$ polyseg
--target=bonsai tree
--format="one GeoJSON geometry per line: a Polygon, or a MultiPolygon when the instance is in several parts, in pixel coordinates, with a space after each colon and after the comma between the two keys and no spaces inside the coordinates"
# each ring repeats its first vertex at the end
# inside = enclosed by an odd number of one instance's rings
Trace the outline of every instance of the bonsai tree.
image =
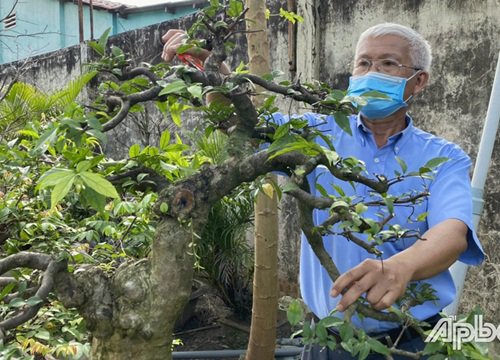
{"type": "MultiPolygon", "coordinates": [[[[288,174],[288,185],[273,190],[280,195],[284,192],[299,199],[302,230],[322,264],[334,280],[339,274],[322,244],[322,237],[334,224],[343,223],[346,236],[369,252],[380,255],[377,244],[407,236],[419,236],[398,226],[387,226],[388,217],[375,222],[362,216],[367,206],[385,206],[390,214],[394,205],[412,206],[427,195],[426,191],[408,194],[389,195],[387,189],[411,176],[432,176],[432,169],[447,159],[435,159],[420,169],[409,169],[401,159],[401,173],[367,176],[361,162],[354,158],[340,158],[326,135],[299,116],[285,123],[274,123],[272,114],[277,111],[275,101],[279,95],[309,105],[318,112],[333,115],[340,126],[349,133],[348,115],[357,109],[351,103],[363,104],[363,98],[345,98],[343,91],[332,89],[324,84],[306,84],[277,81],[278,71],[262,76],[250,74],[242,64],[229,75],[219,74],[219,68],[231,50],[230,40],[242,29],[245,10],[241,1],[232,0],[225,6],[214,0],[202,13],[189,32],[191,40],[178,50],[180,55],[193,47],[211,47],[211,55],[201,67],[142,64],[136,68],[118,47],[106,48],[107,33],[90,45],[102,58],[84,78],[98,77],[99,90],[92,104],[84,105],[75,101],[74,91],[58,91],[54,101],[44,103],[25,120],[24,127],[10,134],[1,144],[0,224],[2,248],[0,264],[1,307],[0,334],[6,357],[16,357],[23,348],[32,353],[76,354],[77,348],[69,339],[84,340],[84,326],[90,333],[91,359],[171,359],[173,326],[190,296],[197,246],[213,205],[232,194],[240,185],[258,181],[269,172],[288,174]],[[148,102],[153,103],[174,123],[181,127],[183,111],[200,110],[205,120],[199,123],[200,133],[208,139],[221,131],[227,137],[221,157],[215,162],[205,154],[193,150],[176,134],[165,130],[156,146],[131,146],[126,159],[118,161],[107,159],[100,148],[108,132],[123,125],[130,113],[138,111],[148,102]],[[318,166],[323,166],[338,179],[364,184],[378,194],[379,200],[369,203],[321,189],[322,197],[313,196],[307,176],[318,166]],[[331,215],[324,224],[313,224],[313,209],[328,209],[331,215]],[[222,94],[228,101],[203,105],[203,96],[212,92],[222,94]],[[258,107],[250,98],[257,92],[266,94],[266,100],[258,107]],[[368,241],[358,239],[357,233],[369,234],[368,241]],[[63,305],[67,310],[63,315],[56,315],[63,305]]],[[[306,324],[303,333],[305,340],[336,346],[325,330],[330,324],[339,326],[346,347],[363,359],[371,351],[419,358],[422,354],[405,353],[393,346],[389,348],[351,327],[349,316],[343,321],[330,317],[322,320],[313,331],[306,324]]],[[[359,312],[365,316],[403,323],[423,333],[419,323],[408,314],[407,307],[434,298],[431,289],[410,288],[402,309],[386,313],[376,311],[360,300],[346,313],[359,312]]],[[[292,323],[299,322],[300,310],[295,302],[290,312],[292,323]]],[[[451,351],[445,343],[435,343],[430,351],[451,351]]],[[[469,351],[484,356],[471,344],[469,351]]],[[[20,99],[7,94],[3,101],[20,99]]],[[[45,93],[40,98],[53,98],[45,93]]]]}

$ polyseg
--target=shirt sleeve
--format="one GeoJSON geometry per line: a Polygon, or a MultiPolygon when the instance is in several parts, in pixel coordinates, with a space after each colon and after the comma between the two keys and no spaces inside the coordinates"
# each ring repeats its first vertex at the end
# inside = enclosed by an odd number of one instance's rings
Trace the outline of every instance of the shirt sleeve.
{"type": "Polygon", "coordinates": [[[450,219],[456,219],[460,220],[466,224],[468,228],[467,241],[468,245],[466,250],[460,255],[458,260],[469,265],[479,265],[484,259],[484,252],[474,229],[472,214],[472,201],[469,171],[471,167],[471,162],[469,158],[462,150],[454,148],[449,156],[450,159],[439,167],[436,175],[430,186],[430,193],[427,219],[429,227],[436,225],[445,220],[450,219]]]}

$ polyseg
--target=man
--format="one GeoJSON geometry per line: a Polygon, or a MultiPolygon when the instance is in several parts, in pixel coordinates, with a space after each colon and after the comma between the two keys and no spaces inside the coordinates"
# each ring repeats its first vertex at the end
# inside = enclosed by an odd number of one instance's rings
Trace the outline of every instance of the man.
{"type": "MultiPolygon", "coordinates": [[[[381,247],[384,261],[379,260],[355,244],[340,236],[329,236],[324,239],[325,246],[342,274],[333,284],[306,242],[302,242],[300,276],[301,290],[304,300],[318,318],[326,317],[334,308],[341,312],[362,295],[375,309],[382,310],[393,305],[404,293],[410,282],[425,282],[433,287],[439,300],[411,308],[412,315],[421,320],[432,319],[455,298],[455,287],[447,268],[458,259],[472,265],[479,264],[484,258],[481,246],[473,229],[469,173],[471,163],[469,157],[457,146],[414,127],[412,119],[407,115],[410,102],[427,86],[431,61],[431,49],[426,40],[414,30],[397,24],[386,23],[371,27],[361,35],[357,45],[348,95],[358,96],[369,91],[384,93],[388,98],[371,98],[351,123],[353,136],[346,135],[329,119],[328,123],[340,156],[353,156],[365,162],[367,173],[393,177],[395,171],[402,172],[397,157],[408,165],[408,171],[416,171],[432,158],[445,157],[450,160],[438,167],[433,179],[424,182],[419,178],[409,178],[391,187],[389,193],[396,195],[428,189],[431,195],[423,202],[412,207],[395,207],[395,217],[389,222],[420,233],[422,239],[410,238],[384,243],[381,247]],[[417,221],[417,216],[427,212],[425,220],[417,221]]],[[[387,335],[396,335],[400,333],[395,324],[354,316],[353,323],[367,332],[383,339],[387,335]]],[[[336,181],[326,173],[319,180],[323,187],[334,181],[348,194],[368,199],[372,196],[367,186],[357,185],[355,189],[343,182],[336,181]]],[[[411,351],[421,350],[425,344],[417,334],[405,333],[399,345],[411,351]]],[[[351,358],[347,355],[314,348],[304,354],[304,359],[351,358]]],[[[372,207],[362,215],[376,219],[381,210],[372,207]]],[[[318,212],[316,220],[319,224],[326,219],[327,214],[318,212]]]]}
{"type": "MultiPolygon", "coordinates": [[[[484,257],[481,246],[473,229],[469,173],[471,163],[469,158],[458,146],[416,128],[407,113],[411,101],[427,86],[431,61],[431,48],[422,36],[410,28],[398,24],[386,23],[369,28],[361,35],[357,45],[348,95],[359,96],[369,91],[376,91],[387,96],[369,98],[359,115],[351,118],[352,136],[342,131],[332,118],[309,113],[302,116],[332,136],[336,150],[341,157],[353,156],[366,164],[367,173],[393,177],[396,170],[401,172],[400,158],[406,163],[409,171],[417,171],[432,158],[445,157],[449,160],[438,167],[432,181],[412,176],[390,187],[389,193],[399,195],[417,191],[430,190],[430,196],[423,201],[410,207],[396,207],[394,216],[388,224],[398,224],[421,235],[384,243],[380,248],[383,253],[383,262],[340,235],[325,236],[324,245],[342,274],[333,284],[307,242],[303,240],[301,250],[300,279],[302,297],[317,318],[323,318],[335,309],[342,312],[362,295],[375,309],[382,310],[393,305],[404,293],[410,282],[425,282],[433,287],[439,300],[414,307],[410,310],[416,318],[433,320],[440,311],[455,298],[455,289],[448,268],[458,259],[472,265],[480,263],[484,257]],[[416,218],[426,212],[428,217],[416,218]]],[[[366,200],[376,198],[365,185],[354,186],[334,178],[326,169],[319,168],[309,177],[317,180],[325,189],[330,189],[333,182],[347,195],[366,200]]],[[[351,319],[354,325],[382,339],[397,336],[400,332],[395,323],[377,321],[369,318],[360,318],[356,315],[351,319]]],[[[302,359],[351,359],[350,355],[340,350],[331,351],[312,345],[305,350],[302,359]]],[[[417,335],[406,331],[400,342],[400,347],[410,351],[422,350],[424,343],[417,335]]],[[[173,34],[165,36],[164,58],[169,61],[183,35],[173,34]]],[[[362,215],[376,220],[385,215],[383,210],[372,206],[362,215]]],[[[317,225],[326,220],[329,214],[325,211],[318,211],[314,214],[317,225]]],[[[287,121],[281,114],[275,114],[276,121],[287,121]]],[[[376,354],[368,359],[377,359],[376,354]]]]}

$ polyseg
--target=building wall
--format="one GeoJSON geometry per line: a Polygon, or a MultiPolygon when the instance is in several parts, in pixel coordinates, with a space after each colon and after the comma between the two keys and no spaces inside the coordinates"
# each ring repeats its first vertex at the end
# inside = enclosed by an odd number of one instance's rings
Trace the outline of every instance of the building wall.
{"type": "MultiPolygon", "coordinates": [[[[17,23],[16,27],[6,31],[0,23],[0,64],[16,61],[28,57],[43,54],[79,43],[79,29],[78,6],[71,2],[55,0],[24,0],[18,2],[16,7],[17,23]]],[[[181,17],[197,11],[191,6],[177,8],[171,12],[160,10],[153,10],[131,13],[125,18],[120,16],[116,13],[94,8],[93,15],[93,34],[96,39],[107,29],[112,28],[110,33],[114,35],[181,17]]],[[[84,29],[84,40],[91,39],[90,18],[90,7],[85,5],[83,9],[84,29]]],[[[0,5],[0,19],[7,15],[16,0],[1,0],[0,5]]]]}

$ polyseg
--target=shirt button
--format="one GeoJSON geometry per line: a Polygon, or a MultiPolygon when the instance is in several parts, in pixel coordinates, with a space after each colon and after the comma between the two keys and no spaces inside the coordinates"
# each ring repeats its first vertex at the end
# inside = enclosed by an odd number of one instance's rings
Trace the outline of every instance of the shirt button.
{"type": "Polygon", "coordinates": [[[381,162],[380,161],[380,159],[378,158],[374,158],[374,162],[377,163],[381,162]]]}
{"type": "Polygon", "coordinates": [[[395,149],[396,153],[397,152],[399,151],[399,147],[396,146],[395,149]]]}

